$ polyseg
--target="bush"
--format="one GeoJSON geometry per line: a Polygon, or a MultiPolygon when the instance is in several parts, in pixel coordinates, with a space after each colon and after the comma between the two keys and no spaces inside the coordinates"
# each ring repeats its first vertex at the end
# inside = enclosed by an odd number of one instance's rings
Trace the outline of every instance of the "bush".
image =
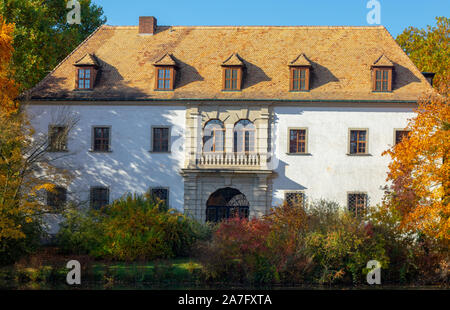
{"type": "Polygon", "coordinates": [[[195,221],[174,210],[168,210],[163,203],[148,195],[143,196],[129,194],[98,211],[93,210],[86,212],[73,210],[67,214],[57,239],[62,250],[79,254],[88,253],[100,258],[129,261],[140,259],[145,260],[150,260],[158,258],[170,258],[188,255],[191,248],[195,241],[200,238],[206,238],[208,234],[208,229],[195,221]]]}
{"type": "Polygon", "coordinates": [[[34,252],[39,248],[41,239],[45,234],[42,228],[42,224],[38,218],[33,219],[31,222],[26,220],[24,215],[24,217],[16,219],[17,225],[21,226],[25,237],[17,239],[9,238],[4,238],[0,243],[0,265],[7,265],[13,263],[22,257],[30,254],[34,252]]]}
{"type": "Polygon", "coordinates": [[[400,230],[397,219],[391,214],[384,214],[378,209],[373,209],[364,216],[356,217],[341,208],[335,203],[322,200],[305,206],[284,204],[276,208],[265,218],[248,220],[238,218],[226,220],[220,223],[211,240],[202,244],[199,259],[203,264],[206,277],[214,281],[237,282],[245,284],[285,283],[296,284],[306,283],[323,284],[365,284],[368,271],[366,267],[369,260],[376,260],[381,263],[383,283],[447,283],[449,278],[448,265],[448,250],[428,239],[419,241],[417,235],[400,230]]]}

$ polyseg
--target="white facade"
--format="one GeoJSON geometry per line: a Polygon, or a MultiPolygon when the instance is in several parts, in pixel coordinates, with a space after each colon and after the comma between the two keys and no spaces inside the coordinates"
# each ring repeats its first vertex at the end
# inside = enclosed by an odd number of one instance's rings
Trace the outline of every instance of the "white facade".
{"type": "Polygon", "coordinates": [[[179,210],[183,210],[183,179],[179,172],[184,165],[185,119],[185,106],[130,106],[109,104],[107,105],[34,105],[28,106],[32,124],[38,134],[47,134],[48,126],[52,124],[57,124],[60,113],[77,115],[79,120],[76,126],[68,136],[68,153],[50,153],[50,156],[64,156],[60,162],[74,172],[75,178],[68,188],[68,199],[83,204],[88,204],[90,187],[97,186],[104,186],[108,188],[110,194],[109,201],[116,199],[127,193],[144,193],[151,187],[162,187],[169,188],[169,198],[170,206],[179,210]],[[151,126],[170,126],[171,153],[151,153],[151,126]],[[93,126],[111,126],[111,152],[93,152],[91,142],[93,126]]]}
{"type": "MultiPolygon", "coordinates": [[[[59,113],[68,113],[79,116],[79,120],[68,140],[68,151],[59,161],[75,173],[75,177],[68,189],[68,199],[83,204],[88,204],[91,186],[104,186],[109,188],[110,202],[128,192],[144,193],[151,187],[169,188],[169,206],[182,211],[190,208],[184,204],[195,204],[197,218],[205,220],[206,200],[215,190],[225,187],[234,187],[246,195],[250,205],[250,216],[267,212],[268,208],[281,203],[286,192],[303,191],[308,199],[324,199],[336,201],[345,208],[347,204],[347,192],[362,192],[367,194],[371,205],[379,203],[383,195],[389,156],[381,156],[382,152],[394,144],[395,130],[405,128],[409,118],[414,116],[413,105],[389,104],[294,104],[272,104],[260,108],[250,107],[245,113],[245,106],[239,106],[238,119],[254,114],[258,155],[263,161],[251,167],[237,163],[204,167],[195,163],[201,154],[192,154],[201,150],[201,127],[214,109],[221,112],[213,116],[226,119],[237,108],[208,107],[204,113],[197,111],[190,116],[187,105],[163,104],[116,104],[75,103],[64,105],[34,104],[26,106],[37,134],[47,134],[49,125],[56,125],[59,113]],[[152,126],[170,126],[170,153],[151,153],[151,130],[152,126]],[[349,132],[351,128],[368,129],[368,155],[349,155],[349,132]],[[92,151],[92,126],[111,126],[111,152],[100,153],[92,151]],[[288,154],[289,128],[307,128],[307,154],[288,154]],[[197,142],[197,146],[186,146],[188,140],[197,142]],[[188,122],[191,117],[200,118],[201,122],[188,122]],[[186,188],[192,193],[185,192],[186,188]]],[[[232,126],[227,125],[226,138],[233,139],[232,126]]],[[[227,151],[232,151],[232,144],[230,140],[226,144],[227,151]]],[[[50,156],[57,156],[61,153],[50,153],[50,156]]]]}
{"type": "Polygon", "coordinates": [[[274,107],[275,118],[273,123],[274,137],[273,145],[276,156],[274,171],[278,174],[273,183],[273,205],[279,204],[283,199],[285,191],[304,191],[307,199],[319,199],[323,198],[337,202],[342,206],[347,206],[347,192],[367,192],[370,206],[380,202],[384,193],[382,187],[386,185],[387,169],[390,157],[380,155],[394,144],[394,130],[405,128],[409,118],[414,117],[413,107],[386,105],[375,107],[340,106],[314,107],[309,105],[286,107],[274,107]],[[288,128],[307,128],[307,155],[288,155],[288,128]],[[349,155],[349,129],[368,129],[368,155],[349,155]]]}

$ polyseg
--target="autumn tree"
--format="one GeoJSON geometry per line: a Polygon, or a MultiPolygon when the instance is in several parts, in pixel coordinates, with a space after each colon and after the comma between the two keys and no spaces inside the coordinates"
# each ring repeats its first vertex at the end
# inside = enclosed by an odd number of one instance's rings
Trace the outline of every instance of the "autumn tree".
{"type": "Polygon", "coordinates": [[[450,109],[448,97],[435,93],[430,93],[420,100],[417,110],[417,116],[410,120],[407,128],[410,132],[407,137],[383,154],[391,156],[392,160],[389,166],[388,180],[392,182],[391,192],[387,195],[385,204],[400,215],[401,227],[412,230],[421,232],[435,239],[448,242],[450,237],[450,109]]]}
{"type": "Polygon", "coordinates": [[[94,4],[89,0],[78,0],[81,6],[81,24],[68,24],[66,19],[69,11],[66,7],[68,0],[2,0],[0,4],[0,13],[4,18],[5,22],[15,24],[15,29],[13,35],[14,40],[13,45],[15,50],[12,60],[12,66],[14,70],[14,77],[21,90],[30,88],[36,84],[98,27],[106,22],[102,8],[94,4]]]}
{"type": "MultiPolygon", "coordinates": [[[[43,213],[51,211],[45,204],[42,198],[45,191],[54,191],[54,183],[70,182],[70,172],[63,167],[55,165],[55,158],[49,157],[47,151],[49,146],[48,135],[35,135],[33,130],[28,121],[26,113],[21,108],[16,100],[18,93],[18,88],[12,77],[10,62],[13,55],[13,40],[14,24],[6,23],[0,15],[0,263],[8,263],[36,245],[39,241],[42,226],[41,221],[43,213]]],[[[69,130],[75,125],[76,120],[66,113],[64,118],[60,118],[69,130]]]]}
{"type": "Polygon", "coordinates": [[[402,48],[418,68],[423,72],[431,72],[436,73],[434,80],[434,84],[442,91],[448,91],[448,87],[450,72],[450,24],[450,19],[445,17],[436,17],[436,27],[428,25],[426,29],[419,29],[414,27],[410,27],[404,30],[401,34],[397,36],[396,41],[402,48]]]}

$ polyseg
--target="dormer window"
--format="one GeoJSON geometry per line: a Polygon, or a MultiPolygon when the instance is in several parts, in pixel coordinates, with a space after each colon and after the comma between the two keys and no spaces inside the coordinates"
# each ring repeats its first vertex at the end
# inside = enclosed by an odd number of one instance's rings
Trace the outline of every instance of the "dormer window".
{"type": "Polygon", "coordinates": [[[223,85],[222,87],[223,91],[240,91],[242,88],[243,73],[243,69],[245,65],[237,54],[233,54],[226,60],[222,63],[223,77],[223,85]]]}
{"type": "Polygon", "coordinates": [[[372,66],[372,90],[375,92],[392,92],[393,71],[394,65],[386,56],[382,55],[372,66]]]}
{"type": "Polygon", "coordinates": [[[304,54],[300,54],[298,57],[289,63],[290,71],[290,91],[310,91],[310,72],[311,64],[304,54]]]}
{"type": "Polygon", "coordinates": [[[92,84],[93,84],[91,80],[92,78],[91,69],[89,68],[82,68],[78,69],[78,89],[91,89],[92,84]]]}
{"type": "Polygon", "coordinates": [[[162,68],[157,68],[157,84],[156,89],[161,90],[172,90],[173,88],[173,69],[169,67],[160,67],[162,68]]]}
{"type": "Polygon", "coordinates": [[[163,57],[153,64],[155,67],[155,90],[170,91],[174,89],[175,85],[175,81],[177,64],[171,55],[166,53],[163,57]]]}
{"type": "Polygon", "coordinates": [[[79,90],[92,90],[94,87],[95,81],[99,67],[95,55],[91,54],[87,54],[79,60],[74,64],[77,68],[76,73],[76,81],[75,88],[79,90]]]}

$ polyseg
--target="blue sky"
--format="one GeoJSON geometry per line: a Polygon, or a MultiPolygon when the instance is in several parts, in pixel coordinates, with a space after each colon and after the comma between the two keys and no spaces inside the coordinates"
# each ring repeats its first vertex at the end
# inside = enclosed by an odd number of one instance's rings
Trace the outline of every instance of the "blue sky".
{"type": "MultiPolygon", "coordinates": [[[[360,26],[367,25],[366,16],[370,9],[365,8],[368,0],[219,0],[93,0],[93,2],[103,7],[109,25],[137,25],[139,16],[156,16],[159,25],[349,25],[360,26]]],[[[450,0],[378,0],[381,4],[381,23],[395,36],[402,32],[404,28],[411,26],[422,28],[428,25],[434,25],[436,16],[450,16],[450,0]]]]}

